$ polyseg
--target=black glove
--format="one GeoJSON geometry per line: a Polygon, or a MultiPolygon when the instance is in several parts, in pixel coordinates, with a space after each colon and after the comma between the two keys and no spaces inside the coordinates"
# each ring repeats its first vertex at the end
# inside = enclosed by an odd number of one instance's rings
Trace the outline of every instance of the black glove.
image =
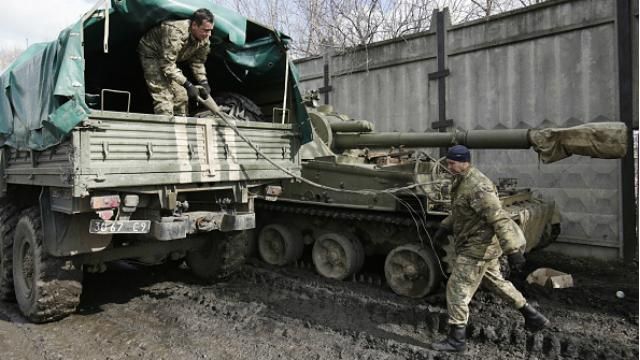
{"type": "Polygon", "coordinates": [[[199,85],[203,88],[201,89],[200,90],[200,94],[201,98],[205,99],[209,96],[211,92],[211,88],[207,80],[203,80],[199,82],[199,85]]]}
{"type": "Polygon", "coordinates": [[[198,96],[198,90],[192,83],[187,80],[183,85],[185,88],[187,92],[188,98],[191,100],[197,100],[198,96]]]}
{"type": "Polygon", "coordinates": [[[449,230],[444,227],[440,226],[436,232],[435,233],[433,238],[436,243],[443,243],[447,236],[449,232],[449,230]]]}
{"type": "Polygon", "coordinates": [[[509,265],[513,271],[520,272],[522,271],[526,262],[526,260],[521,251],[517,251],[507,256],[509,264],[509,265]]]}

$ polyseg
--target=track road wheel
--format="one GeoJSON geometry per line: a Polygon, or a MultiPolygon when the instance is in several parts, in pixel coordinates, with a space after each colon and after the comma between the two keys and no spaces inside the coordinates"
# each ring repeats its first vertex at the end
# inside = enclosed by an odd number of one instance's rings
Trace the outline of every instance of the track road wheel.
{"type": "Polygon", "coordinates": [[[270,224],[261,229],[258,239],[258,248],[261,258],[267,263],[273,265],[285,265],[293,262],[301,258],[304,247],[302,237],[296,238],[295,232],[284,226],[279,224],[270,224]]]}
{"type": "Polygon", "coordinates": [[[70,260],[52,257],[46,253],[44,248],[39,207],[34,206],[22,212],[17,223],[13,239],[13,276],[16,299],[20,309],[24,316],[34,323],[41,323],[60,319],[74,312],[79,303],[82,290],[82,269],[70,260]]]}
{"type": "Polygon", "coordinates": [[[186,260],[193,273],[200,278],[206,281],[218,281],[226,279],[240,270],[244,263],[247,244],[248,244],[246,231],[237,231],[229,233],[213,232],[203,236],[207,237],[206,243],[201,247],[188,251],[186,256],[186,260]]]}
{"type": "Polygon", "coordinates": [[[396,247],[387,255],[384,268],[386,281],[393,291],[399,295],[415,298],[420,298],[430,293],[437,288],[441,281],[441,275],[437,260],[433,254],[425,248],[417,244],[410,244],[396,247]]]}
{"type": "Polygon", "coordinates": [[[342,280],[353,274],[357,273],[361,269],[364,262],[364,251],[359,240],[336,233],[328,233],[318,237],[315,242],[312,251],[312,259],[317,272],[325,277],[335,279],[342,280]]]}
{"type": "Polygon", "coordinates": [[[11,203],[2,203],[0,206],[0,300],[7,301],[15,301],[15,295],[13,281],[13,270],[12,266],[13,260],[13,256],[12,252],[13,246],[13,238],[14,232],[18,218],[18,211],[11,203]]]}

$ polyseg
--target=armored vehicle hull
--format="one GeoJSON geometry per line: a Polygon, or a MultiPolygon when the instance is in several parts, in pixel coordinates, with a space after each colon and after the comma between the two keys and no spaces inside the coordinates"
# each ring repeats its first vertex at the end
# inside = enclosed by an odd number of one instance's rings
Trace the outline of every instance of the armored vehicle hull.
{"type": "MultiPolygon", "coordinates": [[[[387,283],[394,292],[404,296],[421,297],[433,292],[448,274],[453,248],[444,244],[433,243],[431,236],[440,222],[449,212],[447,187],[449,182],[438,174],[432,175],[431,163],[419,163],[417,174],[415,160],[406,159],[405,163],[382,166],[367,164],[340,163],[338,159],[306,161],[301,171],[304,177],[337,190],[322,189],[303,183],[287,184],[277,202],[258,200],[256,204],[258,214],[258,251],[266,262],[276,265],[282,265],[301,259],[303,246],[310,247],[316,272],[326,277],[340,279],[356,276],[366,261],[379,262],[368,267],[383,269],[387,283]],[[385,189],[406,187],[416,184],[429,184],[393,193],[385,193],[385,189]],[[381,191],[377,193],[345,193],[338,189],[359,190],[363,188],[381,191]]],[[[554,202],[535,198],[529,190],[503,190],[498,191],[504,207],[521,227],[525,235],[527,251],[548,245],[558,236],[560,224],[554,202]]]]}

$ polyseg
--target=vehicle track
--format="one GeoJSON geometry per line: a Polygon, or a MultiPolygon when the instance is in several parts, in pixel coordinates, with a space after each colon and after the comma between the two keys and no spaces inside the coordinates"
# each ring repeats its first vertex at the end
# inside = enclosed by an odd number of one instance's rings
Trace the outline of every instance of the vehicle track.
{"type": "MultiPolygon", "coordinates": [[[[259,283],[286,291],[294,298],[303,299],[308,307],[324,309],[329,301],[335,309],[339,306],[349,309],[359,309],[360,314],[356,313],[354,317],[357,321],[344,324],[337,320],[327,322],[321,312],[299,311],[298,316],[306,318],[311,317],[333,328],[351,330],[376,328],[376,324],[394,324],[391,331],[384,330],[371,332],[371,335],[381,338],[388,338],[390,333],[402,335],[392,337],[406,344],[419,346],[424,345],[425,335],[433,340],[446,334],[446,310],[441,296],[432,296],[423,301],[409,299],[389,294],[383,288],[365,284],[344,283],[322,278],[307,270],[285,269],[273,268],[267,265],[249,266],[244,275],[259,283]]],[[[568,333],[558,326],[553,326],[548,330],[535,334],[524,330],[523,321],[519,314],[492,294],[480,291],[472,301],[472,318],[467,332],[469,340],[477,344],[495,345],[501,348],[519,349],[524,353],[550,358],[592,359],[624,359],[637,356],[638,350],[625,341],[608,340],[604,343],[600,334],[591,335],[584,332],[576,333],[568,333]]],[[[555,314],[563,311],[542,307],[548,313],[555,314]]],[[[292,310],[283,307],[282,312],[289,314],[292,310]]]]}

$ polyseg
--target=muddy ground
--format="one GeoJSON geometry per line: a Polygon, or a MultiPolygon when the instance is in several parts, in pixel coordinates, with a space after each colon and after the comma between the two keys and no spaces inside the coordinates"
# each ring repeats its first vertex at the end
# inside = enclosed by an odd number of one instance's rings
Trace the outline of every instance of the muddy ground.
{"type": "Polygon", "coordinates": [[[100,274],[86,274],[81,304],[76,314],[58,322],[39,325],[25,323],[14,303],[0,303],[0,359],[377,359],[638,359],[638,264],[626,268],[620,264],[578,260],[543,252],[530,255],[528,270],[547,265],[574,275],[576,288],[553,290],[514,281],[530,300],[552,319],[553,327],[535,335],[523,330],[521,316],[495,296],[479,292],[472,303],[468,350],[461,355],[441,354],[428,349],[430,342],[443,337],[446,331],[446,312],[442,293],[419,301],[399,297],[377,284],[381,279],[374,274],[356,282],[329,281],[314,274],[307,264],[285,269],[277,269],[254,263],[247,264],[241,274],[226,282],[212,285],[200,283],[185,267],[168,266],[144,267],[122,262],[112,264],[107,272],[100,274]],[[626,294],[622,300],[615,296],[618,289],[626,294]]]}

